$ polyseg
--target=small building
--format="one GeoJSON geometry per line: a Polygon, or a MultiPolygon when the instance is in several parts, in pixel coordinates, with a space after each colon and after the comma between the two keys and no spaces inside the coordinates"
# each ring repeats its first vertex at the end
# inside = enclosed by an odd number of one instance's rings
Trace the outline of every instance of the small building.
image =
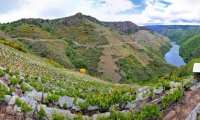
{"type": "Polygon", "coordinates": [[[196,80],[200,81],[200,63],[194,63],[193,69],[194,77],[196,80]]]}

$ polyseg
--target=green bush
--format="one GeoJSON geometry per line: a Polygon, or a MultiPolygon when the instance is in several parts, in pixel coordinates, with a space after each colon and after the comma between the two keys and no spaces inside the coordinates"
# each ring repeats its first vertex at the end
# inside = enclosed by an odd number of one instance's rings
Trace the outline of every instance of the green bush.
{"type": "Polygon", "coordinates": [[[26,86],[22,83],[21,85],[20,83],[20,88],[25,91],[30,91],[32,89],[28,86],[26,86]]]}
{"type": "Polygon", "coordinates": [[[54,110],[53,109],[52,120],[65,120],[65,118],[62,113],[59,114],[54,110]]]}
{"type": "Polygon", "coordinates": [[[54,102],[58,102],[59,98],[59,96],[55,94],[49,94],[49,92],[45,98],[44,97],[44,102],[47,103],[54,102]]]}
{"type": "Polygon", "coordinates": [[[25,101],[21,103],[21,111],[25,114],[26,114],[34,109],[31,108],[33,107],[28,106],[26,102],[25,101]]]}
{"type": "Polygon", "coordinates": [[[0,40],[5,40],[5,37],[0,36],[0,40]]]}
{"type": "Polygon", "coordinates": [[[67,109],[67,103],[64,103],[63,106],[64,109],[67,109]]]}
{"type": "Polygon", "coordinates": [[[5,72],[1,69],[0,70],[0,77],[1,77],[5,76],[5,72]]]}
{"type": "Polygon", "coordinates": [[[46,117],[46,112],[42,106],[41,104],[40,109],[41,110],[37,111],[37,116],[40,118],[44,117],[45,115],[46,117]]]}
{"type": "Polygon", "coordinates": [[[104,78],[104,80],[109,82],[113,82],[113,79],[107,76],[104,78]]]}
{"type": "Polygon", "coordinates": [[[73,65],[78,69],[84,68],[85,69],[89,68],[87,66],[87,64],[83,59],[79,58],[80,59],[76,59],[72,61],[73,65]]]}

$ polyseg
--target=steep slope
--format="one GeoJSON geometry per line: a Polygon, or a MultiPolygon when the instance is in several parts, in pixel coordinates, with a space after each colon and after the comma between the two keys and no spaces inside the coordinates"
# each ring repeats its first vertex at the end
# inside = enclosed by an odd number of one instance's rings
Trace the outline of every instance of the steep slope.
{"type": "Polygon", "coordinates": [[[159,34],[163,35],[167,37],[172,41],[178,41],[184,38],[185,37],[192,35],[194,35],[200,33],[200,26],[186,25],[154,25],[150,26],[145,26],[145,27],[150,29],[159,34]]]}
{"type": "Polygon", "coordinates": [[[180,55],[183,57],[184,61],[188,62],[189,61],[194,58],[199,58],[200,56],[200,42],[199,44],[200,38],[200,34],[196,34],[198,35],[195,35],[189,38],[186,38],[184,41],[180,42],[180,55]]]}
{"type": "Polygon", "coordinates": [[[115,82],[126,82],[127,80],[130,82],[136,82],[149,79],[155,76],[169,72],[173,67],[169,65],[164,61],[163,56],[170,48],[169,39],[154,33],[147,29],[138,26],[133,23],[129,22],[103,22],[96,19],[90,16],[85,16],[80,13],[76,13],[78,14],[72,16],[58,19],[51,20],[35,19],[23,19],[12,23],[6,24],[1,24],[0,27],[1,30],[13,37],[21,37],[13,39],[16,42],[26,47],[29,52],[33,53],[42,57],[46,57],[51,60],[55,61],[67,68],[74,69],[75,65],[77,61],[81,61],[86,67],[87,73],[93,76],[97,76],[103,78],[108,78],[115,82]],[[134,69],[142,74],[145,73],[145,76],[141,76],[141,74],[134,74],[130,76],[131,73],[135,71],[134,69]],[[133,62],[125,60],[130,57],[135,64],[131,64],[133,62]],[[159,73],[158,69],[163,69],[163,71],[159,73]],[[28,29],[27,31],[23,32],[23,29],[28,29]],[[34,39],[24,38],[26,37],[31,37],[34,39]],[[130,67],[124,67],[125,64],[130,67]],[[34,26],[33,30],[29,29],[34,26]],[[150,71],[146,73],[147,69],[150,71]],[[56,39],[59,38],[59,41],[56,39]]]}
{"type": "MultiPolygon", "coordinates": [[[[188,81],[191,82],[190,78],[183,80],[173,75],[165,77],[152,86],[147,86],[137,89],[133,87],[136,85],[126,84],[112,84],[101,80],[97,80],[84,74],[74,72],[63,68],[56,68],[52,62],[48,62],[42,58],[29,53],[22,52],[7,45],[0,43],[0,96],[1,94],[0,103],[0,119],[18,120],[19,119],[32,119],[36,120],[41,118],[48,119],[58,119],[79,120],[90,119],[99,120],[106,119],[104,120],[122,119],[126,120],[137,119],[155,119],[164,118],[168,120],[168,118],[176,117],[179,119],[184,119],[189,112],[199,103],[199,89],[195,89],[194,91],[186,91],[179,86],[188,87],[188,81]],[[188,111],[184,111],[176,108],[180,108],[182,105],[188,111]],[[170,115],[171,111],[177,114],[170,115]],[[179,101],[181,101],[176,104],[175,102],[179,101]],[[170,92],[172,94],[166,94],[170,92]],[[173,107],[175,103],[176,107],[173,107]],[[180,114],[184,112],[184,115],[180,114]],[[164,114],[162,115],[162,110],[164,114]]],[[[198,81],[195,85],[193,86],[198,86],[198,81]]]]}

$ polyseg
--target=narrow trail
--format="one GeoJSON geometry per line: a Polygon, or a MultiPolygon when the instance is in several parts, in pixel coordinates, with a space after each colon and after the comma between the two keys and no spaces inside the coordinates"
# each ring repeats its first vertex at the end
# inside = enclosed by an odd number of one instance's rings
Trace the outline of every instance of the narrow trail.
{"type": "Polygon", "coordinates": [[[89,79],[102,83],[109,85],[120,86],[125,86],[135,88],[139,88],[142,86],[135,84],[125,84],[113,83],[105,81],[99,78],[93,77],[89,75],[78,72],[72,72],[77,74],[79,74],[77,75],[83,76],[89,79]]]}
{"type": "MultiPolygon", "coordinates": [[[[127,44],[132,44],[135,42],[124,42],[112,43],[104,45],[89,45],[81,44],[75,41],[73,41],[74,44],[78,46],[91,47],[95,47],[93,46],[100,48],[110,47],[115,46],[120,44],[124,44],[129,43],[127,44]]],[[[22,39],[27,40],[33,42],[39,41],[44,42],[49,42],[62,41],[66,41],[61,39],[55,39],[57,40],[53,39],[39,39],[25,38],[13,38],[10,40],[15,40],[22,39]]]]}
{"type": "Polygon", "coordinates": [[[164,110],[162,118],[158,120],[185,120],[188,115],[200,102],[200,88],[197,89],[192,91],[185,91],[184,93],[184,97],[179,101],[175,103],[174,103],[169,106],[164,110]]]}

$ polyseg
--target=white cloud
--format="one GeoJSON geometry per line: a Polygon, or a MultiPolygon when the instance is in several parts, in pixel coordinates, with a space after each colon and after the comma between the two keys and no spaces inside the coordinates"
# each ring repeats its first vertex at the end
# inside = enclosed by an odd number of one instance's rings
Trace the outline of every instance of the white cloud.
{"type": "Polygon", "coordinates": [[[143,10],[136,14],[137,13],[122,14],[129,10],[137,11],[139,6],[135,5],[131,0],[0,0],[0,21],[2,23],[14,21],[23,18],[36,18],[51,19],[69,16],[74,14],[78,12],[95,17],[96,18],[103,21],[131,21],[139,25],[142,25],[147,23],[151,24],[155,23],[168,24],[199,24],[198,21],[200,21],[200,8],[198,5],[200,4],[200,0],[163,0],[163,1],[172,3],[168,6],[159,0],[143,0],[146,6],[143,10]],[[8,10],[4,9],[8,7],[8,10]],[[2,5],[1,3],[6,3],[2,5]]]}

